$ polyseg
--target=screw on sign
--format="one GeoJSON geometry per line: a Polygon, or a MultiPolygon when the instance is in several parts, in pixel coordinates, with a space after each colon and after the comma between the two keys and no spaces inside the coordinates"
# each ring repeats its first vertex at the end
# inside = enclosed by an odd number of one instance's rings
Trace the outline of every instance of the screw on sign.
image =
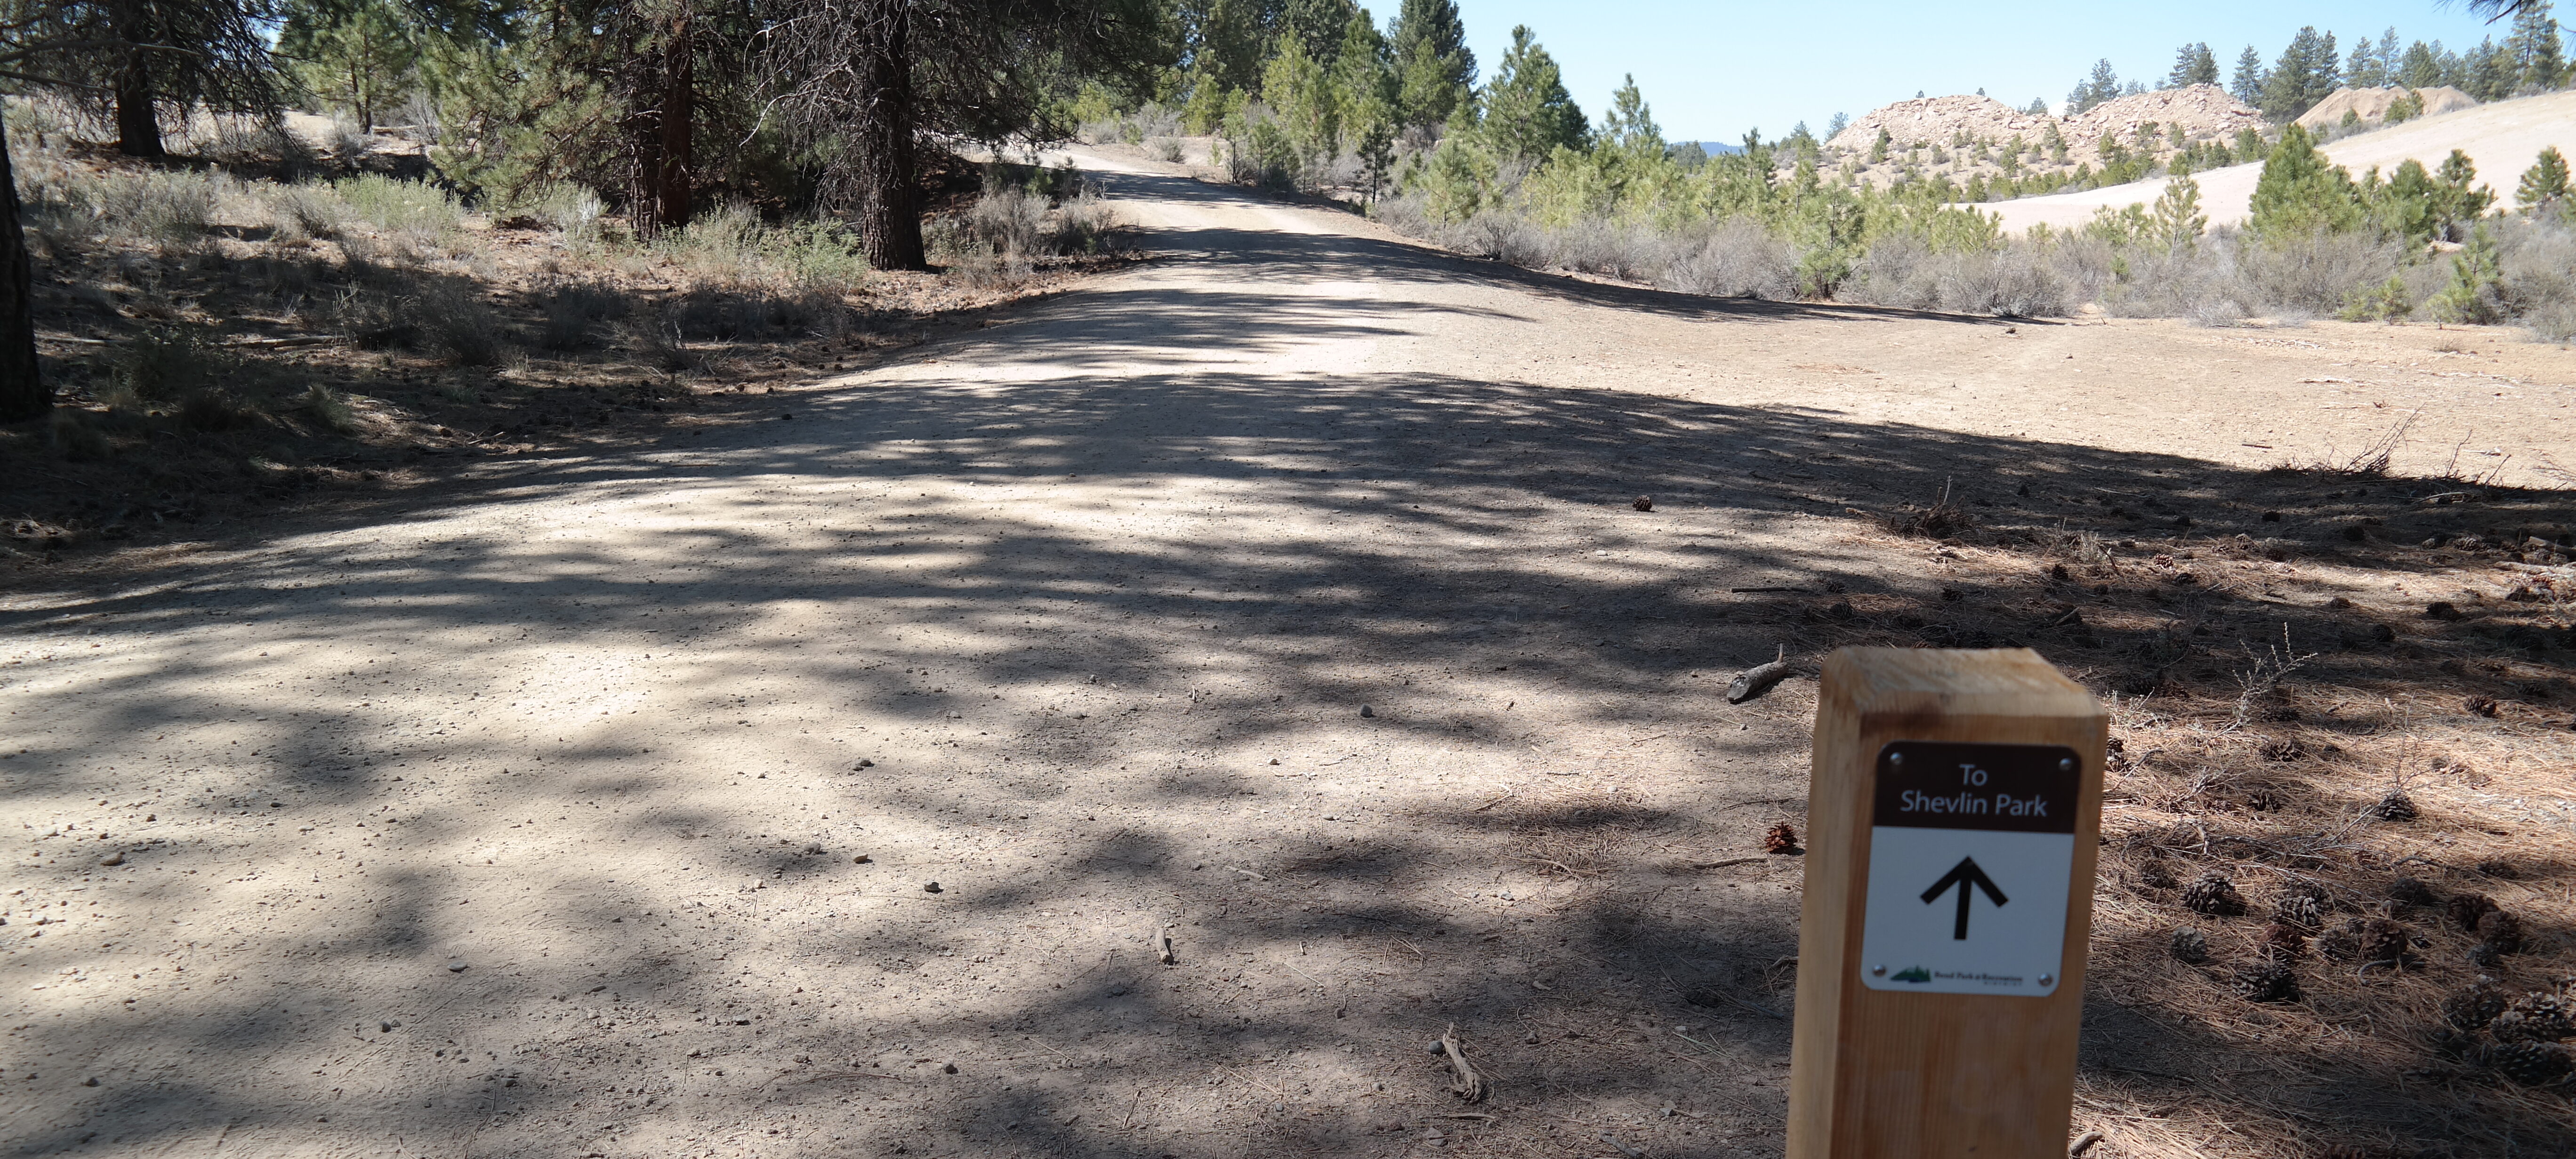
{"type": "Polygon", "coordinates": [[[1900,1156],[2038,1159],[2066,1155],[2107,722],[2089,694],[2028,650],[1845,649],[1829,656],[1819,685],[1787,1151],[1790,1159],[1855,1159],[1900,1156]]]}

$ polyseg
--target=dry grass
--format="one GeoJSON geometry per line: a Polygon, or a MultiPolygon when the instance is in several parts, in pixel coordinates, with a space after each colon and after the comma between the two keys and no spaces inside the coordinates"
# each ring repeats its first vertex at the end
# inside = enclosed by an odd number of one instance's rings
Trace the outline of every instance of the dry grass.
{"type": "MultiPolygon", "coordinates": [[[[2033,645],[2080,680],[2116,692],[2078,1126],[2108,1133],[2092,1156],[2306,1156],[2349,1145],[2365,1156],[2559,1154],[2576,1136],[2568,1082],[2526,1088],[2485,1063],[2486,1035],[2451,1028],[2442,1001],[2484,980],[2508,998],[2537,993],[2576,1000],[2576,799],[2568,757],[2576,748],[2576,578],[2550,496],[2471,490],[2382,521],[2329,549],[2294,541],[2204,540],[2168,525],[2152,538],[2120,539],[2091,530],[2036,536],[1990,514],[1986,528],[1955,528],[1933,559],[1948,598],[1926,603],[1895,595],[1828,596],[1809,612],[1817,649],[1844,644],[2033,645]],[[2391,896],[2399,877],[2418,878],[2439,899],[2482,896],[2520,922],[2523,945],[2501,953],[2436,906],[2391,896]],[[2242,917],[2192,912],[2184,889],[2211,873],[2231,881],[2248,905],[2242,917]],[[2249,999],[2244,979],[2284,952],[2299,990],[2292,1002],[2249,999]],[[2409,941],[2401,963],[2363,961],[2355,940],[2371,922],[2392,922],[2409,941]],[[2185,927],[2207,940],[2206,962],[2178,961],[2170,946],[2185,927]],[[2396,789],[2416,815],[2383,804],[2396,789]],[[2516,527],[2536,516],[2546,534],[2516,527]]],[[[2447,483],[2386,479],[2363,466],[2276,477],[2283,493],[2233,499],[2276,504],[2344,497],[2342,479],[2430,493],[2447,483]]]]}
{"type": "MultiPolygon", "coordinates": [[[[644,436],[672,424],[747,421],[772,384],[853,368],[986,308],[1117,259],[1101,257],[1023,261],[1005,278],[873,273],[835,225],[774,225],[732,206],[650,246],[625,238],[594,197],[566,187],[538,191],[526,204],[477,212],[434,186],[375,174],[303,183],[238,178],[220,169],[143,169],[56,136],[40,145],[12,124],[38,268],[40,345],[66,417],[0,433],[0,483],[18,502],[7,514],[47,551],[176,534],[185,524],[278,506],[360,500],[368,493],[423,483],[469,458],[644,436]]],[[[1078,191],[1066,207],[1042,212],[1043,240],[1099,236],[1106,214],[1078,191]]]]}

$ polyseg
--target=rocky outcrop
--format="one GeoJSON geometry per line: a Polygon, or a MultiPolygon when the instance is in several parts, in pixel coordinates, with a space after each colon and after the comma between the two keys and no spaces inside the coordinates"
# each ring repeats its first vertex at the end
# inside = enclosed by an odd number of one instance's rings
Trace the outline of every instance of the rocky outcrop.
{"type": "Polygon", "coordinates": [[[2141,126],[2154,122],[2159,136],[2169,139],[2172,124],[2181,123],[2186,138],[2231,141],[2244,128],[2261,128],[2261,114],[2240,103],[2219,86],[2204,84],[2119,97],[2061,122],[2060,134],[2078,155],[2094,152],[2105,135],[2116,135],[2126,144],[2132,142],[2141,126]]]}
{"type": "Polygon", "coordinates": [[[1896,149],[1913,145],[1949,145],[1963,130],[1973,139],[1988,139],[2001,144],[2017,134],[2035,143],[2053,116],[2021,112],[1987,96],[1958,95],[1900,101],[1871,111],[1828,141],[1827,146],[1861,152],[1869,149],[1884,128],[1896,149]]]}

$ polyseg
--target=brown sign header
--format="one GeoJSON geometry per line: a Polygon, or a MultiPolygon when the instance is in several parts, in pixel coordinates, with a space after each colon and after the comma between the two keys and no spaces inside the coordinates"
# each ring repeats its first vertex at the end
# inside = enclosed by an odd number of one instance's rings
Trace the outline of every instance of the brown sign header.
{"type": "Polygon", "coordinates": [[[1989,744],[1896,740],[1884,746],[1878,755],[1873,826],[2073,834],[2083,765],[2072,749],[2051,745],[1989,744]]]}

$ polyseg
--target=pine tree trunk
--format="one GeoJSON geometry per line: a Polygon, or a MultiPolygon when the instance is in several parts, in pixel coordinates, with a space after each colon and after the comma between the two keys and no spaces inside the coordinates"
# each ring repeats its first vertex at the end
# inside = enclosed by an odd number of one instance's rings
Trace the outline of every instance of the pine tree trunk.
{"type": "Polygon", "coordinates": [[[692,153],[694,102],[694,55],[689,12],[680,13],[665,48],[666,60],[659,127],[658,171],[654,179],[658,222],[668,229],[687,225],[693,213],[692,185],[693,176],[692,153]]]}
{"type": "Polygon", "coordinates": [[[4,127],[0,125],[0,421],[18,421],[42,417],[52,409],[54,396],[41,377],[35,348],[32,309],[32,261],[26,246],[4,127]]]}
{"type": "Polygon", "coordinates": [[[118,150],[125,156],[157,160],[166,156],[158,119],[148,55],[135,46],[150,42],[151,33],[147,26],[130,25],[120,30],[119,35],[127,41],[128,56],[114,81],[115,119],[119,135],[118,150]]]}
{"type": "Polygon", "coordinates": [[[889,270],[923,270],[928,268],[922,233],[915,144],[916,113],[909,60],[908,23],[910,0],[868,0],[862,7],[861,52],[850,64],[860,85],[860,112],[852,131],[858,221],[864,253],[874,268],[889,270]]]}

